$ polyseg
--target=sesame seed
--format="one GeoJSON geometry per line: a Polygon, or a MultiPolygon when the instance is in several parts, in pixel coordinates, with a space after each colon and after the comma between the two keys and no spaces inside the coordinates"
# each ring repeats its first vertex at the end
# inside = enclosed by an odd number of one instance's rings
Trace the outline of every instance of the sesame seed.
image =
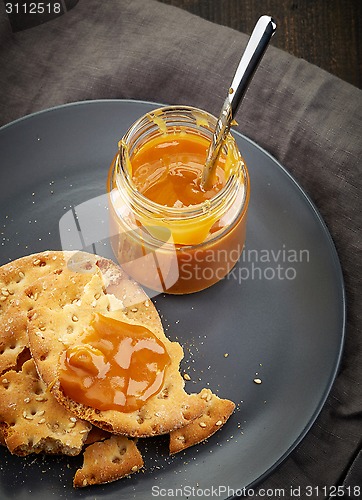
{"type": "Polygon", "coordinates": [[[9,383],[8,379],[4,378],[3,380],[2,378],[2,382],[4,385],[9,383]]]}
{"type": "Polygon", "coordinates": [[[133,466],[131,470],[133,471],[131,472],[136,472],[138,470],[138,466],[134,465],[136,466],[133,466]]]}
{"type": "Polygon", "coordinates": [[[134,313],[138,311],[138,308],[133,308],[132,307],[131,312],[135,312],[134,313]]]}
{"type": "Polygon", "coordinates": [[[79,320],[77,316],[75,314],[74,316],[73,314],[72,319],[73,322],[77,322],[79,320]]]}
{"type": "Polygon", "coordinates": [[[40,259],[37,259],[33,261],[33,265],[36,266],[40,264],[40,259]]]}
{"type": "Polygon", "coordinates": [[[200,427],[205,428],[207,427],[207,424],[203,422],[201,422],[199,423],[200,427]]]}
{"type": "Polygon", "coordinates": [[[18,271],[20,272],[18,273],[20,277],[20,278],[24,278],[25,276],[25,275],[22,271],[18,271]]]}
{"type": "Polygon", "coordinates": [[[261,385],[262,381],[260,378],[255,378],[253,381],[254,383],[259,385],[260,383],[261,385]]]}
{"type": "Polygon", "coordinates": [[[220,420],[219,420],[214,424],[217,426],[221,426],[222,425],[222,421],[220,420]]]}
{"type": "Polygon", "coordinates": [[[8,298],[6,296],[2,295],[0,297],[0,301],[4,301],[8,298]]]}
{"type": "Polygon", "coordinates": [[[46,398],[43,396],[36,396],[35,399],[36,401],[41,402],[46,401],[46,398]]]}
{"type": "Polygon", "coordinates": [[[38,412],[38,416],[43,416],[45,414],[45,410],[42,410],[38,412]]]}
{"type": "Polygon", "coordinates": [[[77,418],[75,417],[71,417],[68,419],[72,422],[77,422],[77,418]]]}
{"type": "Polygon", "coordinates": [[[101,295],[102,294],[98,293],[94,296],[97,301],[101,296],[101,295]]]}
{"type": "Polygon", "coordinates": [[[227,353],[225,353],[224,356],[226,358],[230,355],[227,353]]]}
{"type": "Polygon", "coordinates": [[[70,422],[68,425],[69,428],[71,428],[75,427],[76,423],[75,425],[75,422],[70,422]]]}
{"type": "Polygon", "coordinates": [[[83,434],[88,433],[88,430],[86,429],[82,430],[78,433],[83,434]]]}
{"type": "Polygon", "coordinates": [[[24,403],[29,403],[30,402],[30,398],[28,397],[24,399],[24,403]]]}
{"type": "Polygon", "coordinates": [[[4,297],[8,297],[9,295],[9,291],[6,289],[2,289],[2,294],[4,297]]]}
{"type": "Polygon", "coordinates": [[[40,327],[39,328],[40,331],[45,331],[46,329],[46,327],[44,326],[40,327]]]}
{"type": "Polygon", "coordinates": [[[184,373],[183,378],[188,381],[192,380],[191,379],[190,375],[186,373],[184,373]]]}
{"type": "Polygon", "coordinates": [[[47,419],[43,418],[39,420],[38,423],[38,424],[42,424],[46,422],[46,420],[47,419]]]}

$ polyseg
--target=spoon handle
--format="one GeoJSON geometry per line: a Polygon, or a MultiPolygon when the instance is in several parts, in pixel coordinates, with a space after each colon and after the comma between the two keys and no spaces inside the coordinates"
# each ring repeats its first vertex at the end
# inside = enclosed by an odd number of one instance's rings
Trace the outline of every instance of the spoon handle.
{"type": "Polygon", "coordinates": [[[232,117],[234,117],[240,105],[242,99],[256,70],[276,29],[276,24],[270,16],[262,16],[256,24],[237,68],[230,87],[229,95],[229,99],[232,111],[232,117]]]}
{"type": "Polygon", "coordinates": [[[262,16],[256,24],[237,68],[228,93],[221,110],[207,155],[206,162],[202,173],[201,186],[206,187],[213,171],[214,167],[222,146],[230,129],[231,123],[234,118],[250,82],[255,72],[276,29],[276,25],[273,19],[269,16],[262,16]]]}

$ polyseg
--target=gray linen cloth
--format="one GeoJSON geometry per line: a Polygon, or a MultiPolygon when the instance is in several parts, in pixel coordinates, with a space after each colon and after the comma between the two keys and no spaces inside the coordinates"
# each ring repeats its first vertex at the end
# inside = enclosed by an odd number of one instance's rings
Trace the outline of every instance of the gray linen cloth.
{"type": "MultiPolygon", "coordinates": [[[[362,106],[361,91],[303,60],[298,59],[270,46],[238,113],[239,130],[277,158],[308,192],[325,220],[336,245],[343,269],[348,303],[348,323],[345,349],[339,373],[330,395],[318,419],[302,442],[277,470],[262,482],[262,488],[325,486],[341,484],[362,445],[362,365],[361,290],[359,286],[361,279],[361,164],[362,106]]],[[[81,0],[74,8],[64,15],[42,25],[13,34],[1,3],[0,10],[0,125],[30,113],[60,104],[91,99],[120,98],[148,100],[170,104],[187,104],[203,108],[215,114],[219,112],[228,86],[248,37],[225,27],[215,25],[175,8],[149,0],[81,0]]],[[[355,463],[353,467],[355,480],[362,477],[361,464],[355,463]]]]}

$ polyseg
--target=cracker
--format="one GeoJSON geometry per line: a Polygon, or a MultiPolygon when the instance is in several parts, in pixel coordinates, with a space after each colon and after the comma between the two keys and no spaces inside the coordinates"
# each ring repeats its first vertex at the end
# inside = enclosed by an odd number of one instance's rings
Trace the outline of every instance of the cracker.
{"type": "Polygon", "coordinates": [[[176,342],[169,341],[164,334],[159,316],[154,306],[137,284],[131,280],[120,268],[111,261],[90,255],[89,259],[93,266],[87,273],[78,273],[68,265],[61,273],[49,275],[39,279],[25,291],[28,297],[35,297],[29,317],[28,329],[31,351],[41,377],[59,402],[80,418],[114,434],[121,434],[134,437],[145,437],[168,433],[174,429],[184,426],[201,414],[207,402],[196,394],[187,394],[184,390],[184,381],[179,371],[179,364],[183,356],[182,347],[176,342]],[[101,411],[73,401],[62,392],[58,377],[59,357],[68,347],[77,345],[89,326],[95,311],[129,323],[142,325],[149,329],[163,342],[171,359],[171,364],[167,367],[163,388],[158,394],[150,398],[139,410],[128,413],[112,410],[101,411]]]}
{"type": "Polygon", "coordinates": [[[104,441],[95,443],[87,447],[84,453],[84,462],[82,468],[77,470],[74,479],[73,484],[75,488],[84,487],[90,485],[107,483],[127,476],[139,470],[143,465],[143,460],[141,455],[134,442],[124,436],[113,436],[104,441]]]}
{"type": "Polygon", "coordinates": [[[221,428],[231,415],[235,408],[235,404],[231,401],[226,399],[220,399],[208,389],[203,389],[200,394],[201,398],[208,403],[203,414],[184,427],[170,432],[170,441],[169,446],[170,454],[174,454],[194,445],[208,438],[221,428]]]}
{"type": "Polygon", "coordinates": [[[60,406],[53,396],[47,394],[43,397],[49,402],[43,404],[40,400],[47,387],[40,381],[33,362],[26,362],[31,358],[27,333],[27,315],[32,308],[31,304],[37,297],[28,297],[23,290],[40,277],[50,274],[61,272],[72,253],[68,252],[47,251],[23,257],[1,267],[0,268],[0,366],[1,380],[6,382],[0,384],[0,421],[2,441],[12,453],[23,455],[36,452],[75,454],[80,452],[90,427],[87,423],[74,425],[69,419],[75,417],[60,406]],[[62,432],[62,423],[67,422],[77,433],[82,431],[82,435],[70,436],[62,432]],[[28,413],[29,404],[35,412],[34,416],[28,413]]]}
{"type": "Polygon", "coordinates": [[[0,267],[0,374],[9,369],[16,368],[18,358],[21,354],[28,346],[28,339],[26,331],[28,309],[30,308],[29,299],[24,293],[24,289],[29,286],[40,277],[45,275],[65,266],[65,255],[68,259],[71,253],[55,252],[48,251],[23,257],[0,267]]]}
{"type": "Polygon", "coordinates": [[[6,446],[6,444],[3,430],[1,426],[0,427],[0,445],[5,446],[6,446]]]}
{"type": "Polygon", "coordinates": [[[88,445],[92,444],[96,442],[103,441],[111,437],[111,434],[97,427],[93,426],[92,427],[88,435],[84,444],[88,445]]]}
{"type": "Polygon", "coordinates": [[[1,427],[6,445],[11,453],[23,456],[32,453],[41,453],[75,455],[80,453],[84,442],[90,429],[90,425],[76,418],[63,407],[56,400],[48,391],[44,383],[39,379],[34,362],[31,358],[23,364],[21,371],[9,370],[0,377],[0,396],[1,406],[0,413],[1,427]]]}

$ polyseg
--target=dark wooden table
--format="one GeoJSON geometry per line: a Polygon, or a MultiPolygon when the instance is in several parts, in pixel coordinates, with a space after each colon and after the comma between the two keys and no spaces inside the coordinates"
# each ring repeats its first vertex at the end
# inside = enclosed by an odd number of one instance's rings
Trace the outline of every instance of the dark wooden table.
{"type": "Polygon", "coordinates": [[[362,0],[158,0],[164,3],[176,6],[216,23],[228,26],[245,33],[250,34],[258,18],[264,14],[270,15],[276,19],[278,30],[272,41],[273,45],[322,68],[348,82],[362,89],[362,0]]]}

